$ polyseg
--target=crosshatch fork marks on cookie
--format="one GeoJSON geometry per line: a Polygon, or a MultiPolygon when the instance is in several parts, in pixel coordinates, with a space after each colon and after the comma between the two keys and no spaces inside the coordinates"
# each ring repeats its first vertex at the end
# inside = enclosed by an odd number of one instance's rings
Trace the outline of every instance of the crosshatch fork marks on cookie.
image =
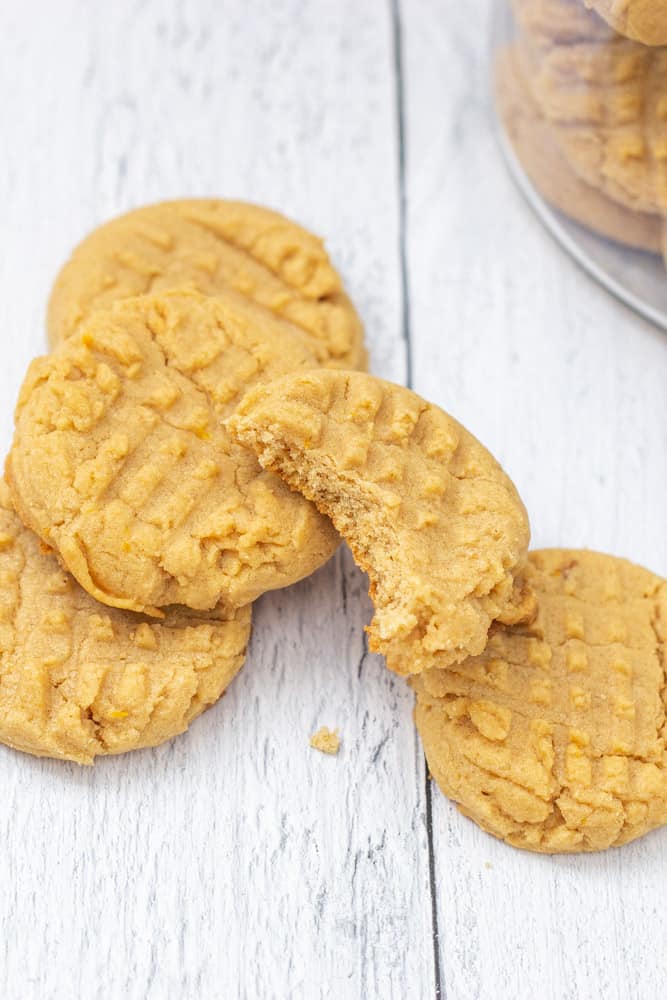
{"type": "Polygon", "coordinates": [[[154,613],[162,606],[179,603],[205,610],[222,601],[232,607],[245,605],[265,590],[289,584],[313,571],[333,553],[339,541],[327,520],[273,476],[262,471],[251,455],[232,443],[219,421],[233,406],[242,388],[289,369],[312,367],[315,361],[302,342],[274,320],[264,329],[247,320],[242,304],[185,293],[168,294],[116,303],[110,313],[94,315],[81,332],[63,342],[55,353],[33,363],[21,392],[14,445],[8,463],[9,480],[17,506],[27,523],[55,550],[84,587],[106,604],[154,613]]]}

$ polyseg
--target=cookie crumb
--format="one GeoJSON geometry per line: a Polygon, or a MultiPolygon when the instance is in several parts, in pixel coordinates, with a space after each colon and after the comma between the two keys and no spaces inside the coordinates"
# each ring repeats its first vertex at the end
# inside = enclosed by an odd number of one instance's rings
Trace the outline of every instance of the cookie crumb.
{"type": "Polygon", "coordinates": [[[336,755],[340,748],[340,739],[337,731],[322,726],[310,739],[310,746],[324,753],[332,755],[336,755]]]}

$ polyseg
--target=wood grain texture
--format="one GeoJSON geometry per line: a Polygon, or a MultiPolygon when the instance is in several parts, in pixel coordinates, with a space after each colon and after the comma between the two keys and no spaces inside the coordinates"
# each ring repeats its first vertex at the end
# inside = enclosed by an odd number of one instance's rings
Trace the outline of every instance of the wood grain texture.
{"type": "MultiPolygon", "coordinates": [[[[667,493],[667,336],[630,313],[580,271],[549,238],[510,181],[495,145],[488,93],[488,18],[492,3],[480,0],[457,6],[440,0],[417,0],[403,6],[406,83],[408,242],[415,388],[453,412],[497,454],[517,483],[531,514],[534,545],[585,546],[624,555],[667,576],[665,500],[667,493]]],[[[667,980],[667,933],[661,916],[666,870],[667,829],[632,845],[597,856],[549,859],[517,852],[481,832],[433,788],[433,828],[437,891],[442,995],[450,998],[496,998],[560,1000],[643,999],[660,996],[667,980]]]]}
{"type": "MultiPolygon", "coordinates": [[[[363,625],[371,617],[364,580],[343,551],[327,567],[298,587],[258,602],[248,664],[223,701],[172,744],[81,770],[0,750],[0,886],[0,992],[13,1000],[248,998],[335,998],[432,996],[434,990],[423,762],[411,721],[411,696],[364,648],[363,625]],[[322,724],[339,729],[343,748],[335,759],[311,750],[308,737],[322,724]]],[[[0,119],[3,252],[0,256],[2,343],[0,432],[5,449],[10,439],[13,402],[29,358],[44,349],[43,314],[50,283],[72,245],[93,225],[138,203],[182,194],[244,197],[277,207],[324,235],[368,326],[375,371],[400,381],[405,377],[399,261],[396,101],[391,13],[383,3],[364,5],[348,0],[238,2],[126,0],[104,5],[77,0],[0,6],[0,119]]]]}
{"type": "MultiPolygon", "coordinates": [[[[29,359],[44,349],[43,312],[51,280],[72,245],[93,225],[136,204],[165,197],[216,193],[273,204],[324,235],[367,324],[375,372],[402,382],[408,374],[405,334],[410,329],[414,386],[462,419],[504,461],[531,510],[535,544],[587,545],[631,557],[667,575],[664,499],[667,489],[667,337],[621,307],[572,264],[547,236],[511,184],[495,146],[488,100],[487,39],[491,0],[456,5],[444,0],[272,2],[121,0],[109,5],[26,0],[0,9],[0,192],[2,196],[0,437],[9,444],[14,398],[29,359]],[[400,247],[401,197],[394,8],[401,13],[404,114],[405,265],[411,301],[404,325],[400,247]]],[[[258,602],[249,663],[224,699],[183,737],[162,748],[80,769],[0,750],[0,992],[12,1000],[224,998],[426,998],[436,996],[423,766],[406,687],[365,650],[362,628],[371,615],[363,579],[344,550],[309,581],[258,602]],[[310,750],[307,739],[321,724],[339,729],[344,744],[335,759],[310,750]]],[[[433,789],[432,810],[441,996],[454,1000],[648,1000],[663,993],[667,967],[662,911],[667,831],[601,856],[548,859],[518,853],[482,833],[433,789]]]]}

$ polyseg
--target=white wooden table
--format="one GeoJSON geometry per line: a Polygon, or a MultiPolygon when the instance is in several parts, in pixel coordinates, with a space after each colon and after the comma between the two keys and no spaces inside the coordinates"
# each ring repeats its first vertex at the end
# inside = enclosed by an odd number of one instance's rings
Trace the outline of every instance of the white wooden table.
{"type": "MultiPolygon", "coordinates": [[[[271,204],[323,234],[365,319],[375,373],[412,385],[464,421],[503,461],[528,503],[536,545],[585,545],[625,555],[667,575],[667,335],[639,320],[590,281],[546,235],[509,181],[493,140],[487,89],[488,0],[181,0],[21,0],[0,2],[0,300],[2,445],[10,441],[13,402],[28,359],[44,350],[43,317],[50,282],[72,245],[97,223],[136,204],[171,196],[218,194],[271,204]]],[[[427,785],[407,688],[366,651],[362,627],[371,614],[364,581],[345,550],[308,582],[258,601],[249,661],[227,696],[183,737],[163,747],[81,769],[0,750],[0,996],[12,1000],[249,998],[448,998],[452,1000],[654,1000],[667,984],[667,830],[622,849],[589,857],[549,858],[521,854],[486,836],[427,785]],[[321,724],[339,728],[344,743],[337,759],[309,750],[308,737],[321,724]]]]}

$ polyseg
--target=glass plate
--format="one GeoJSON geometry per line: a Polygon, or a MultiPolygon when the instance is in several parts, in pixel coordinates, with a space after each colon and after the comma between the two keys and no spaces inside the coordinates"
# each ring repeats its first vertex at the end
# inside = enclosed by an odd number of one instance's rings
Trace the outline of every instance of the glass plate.
{"type": "MultiPolygon", "coordinates": [[[[547,229],[578,264],[618,298],[641,315],[667,330],[667,272],[660,256],[616,244],[571,220],[546,202],[535,188],[522,167],[505,132],[501,116],[496,114],[496,130],[504,158],[517,185],[547,229]]],[[[514,38],[515,26],[508,2],[494,0],[491,46],[491,61],[497,51],[514,38]]],[[[488,76],[493,80],[493,62],[488,76]]]]}

